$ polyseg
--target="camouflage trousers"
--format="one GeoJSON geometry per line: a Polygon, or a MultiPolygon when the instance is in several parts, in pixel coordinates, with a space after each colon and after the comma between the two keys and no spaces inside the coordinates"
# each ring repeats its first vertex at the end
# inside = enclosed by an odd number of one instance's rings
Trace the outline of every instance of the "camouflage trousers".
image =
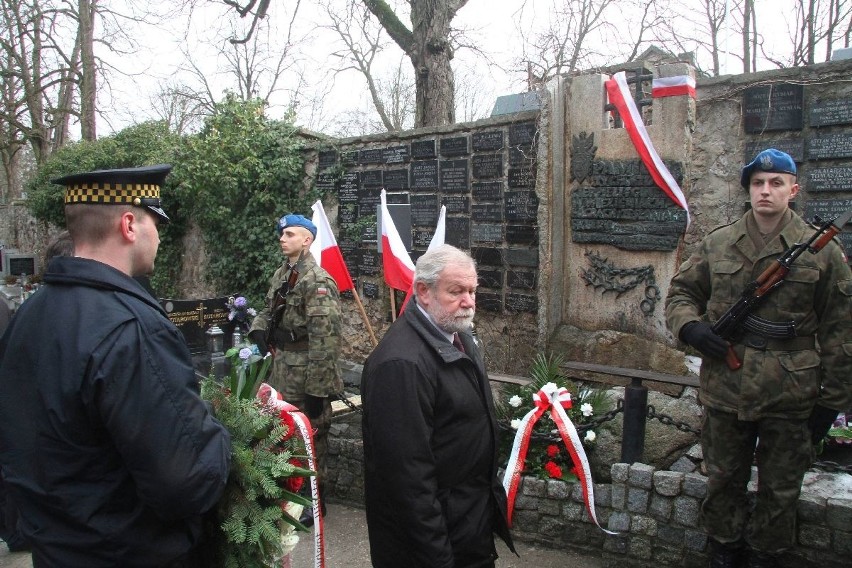
{"type": "MultiPolygon", "coordinates": [[[[304,412],[305,408],[304,404],[306,397],[304,390],[307,366],[299,365],[286,365],[285,360],[285,352],[278,350],[275,356],[270,381],[271,386],[280,392],[286,401],[294,405],[304,412]]],[[[320,484],[327,475],[328,434],[331,424],[332,417],[331,400],[325,397],[322,414],[317,418],[310,419],[313,432],[314,450],[317,463],[317,480],[320,484]]]]}
{"type": "Polygon", "coordinates": [[[709,536],[722,543],[732,543],[744,538],[753,549],[770,553],[777,553],[793,546],[795,542],[797,503],[804,475],[813,460],[813,449],[806,420],[766,418],[753,422],[738,421],[736,415],[711,409],[705,407],[701,441],[708,478],[707,494],[701,509],[701,520],[709,536]],[[750,507],[747,489],[755,456],[757,463],[759,480],[753,511],[750,507]]]}

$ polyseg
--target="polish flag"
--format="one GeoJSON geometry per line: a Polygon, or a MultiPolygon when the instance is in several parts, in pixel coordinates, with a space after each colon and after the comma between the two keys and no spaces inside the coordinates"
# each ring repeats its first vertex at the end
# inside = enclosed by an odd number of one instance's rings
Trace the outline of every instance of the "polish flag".
{"type": "Polygon", "coordinates": [[[446,223],[446,206],[442,204],[435,231],[426,252],[430,252],[445,243],[446,223]]]}
{"type": "Polygon", "coordinates": [[[340,293],[354,288],[354,284],[332,231],[321,201],[319,199],[312,207],[313,212],[312,221],[317,228],[317,233],[316,237],[311,245],[310,250],[320,266],[335,280],[340,293]]]}
{"type": "Polygon", "coordinates": [[[412,286],[415,267],[398,233],[387,207],[386,196],[386,191],[381,189],[381,202],[382,224],[381,228],[382,250],[382,258],[385,281],[390,288],[400,290],[409,291],[412,286]]]}
{"type": "Polygon", "coordinates": [[[688,95],[696,99],[696,83],[693,77],[685,75],[679,76],[654,78],[652,81],[652,97],[657,98],[673,96],[688,95]]]}

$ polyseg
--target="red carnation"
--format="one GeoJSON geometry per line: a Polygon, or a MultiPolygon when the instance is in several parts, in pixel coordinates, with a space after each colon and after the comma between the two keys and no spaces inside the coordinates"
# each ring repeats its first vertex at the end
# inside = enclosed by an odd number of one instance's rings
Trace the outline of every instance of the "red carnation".
{"type": "Polygon", "coordinates": [[[557,446],[553,444],[547,446],[547,453],[548,457],[552,458],[556,456],[559,452],[559,450],[558,446],[557,446]]]}
{"type": "Polygon", "coordinates": [[[562,479],[562,471],[560,467],[556,463],[552,461],[548,461],[544,467],[550,477],[556,479],[562,479]]]}
{"type": "Polygon", "coordinates": [[[287,427],[287,432],[284,436],[283,440],[287,440],[293,437],[296,431],[296,425],[294,420],[291,414],[285,410],[280,411],[280,419],[281,423],[287,427]]]}

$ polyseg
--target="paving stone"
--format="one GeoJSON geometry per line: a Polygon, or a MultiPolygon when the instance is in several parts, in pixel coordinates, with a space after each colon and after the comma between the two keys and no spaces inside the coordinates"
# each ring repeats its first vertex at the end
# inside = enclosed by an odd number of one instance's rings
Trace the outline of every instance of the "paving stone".
{"type": "Polygon", "coordinates": [[[637,487],[648,490],[652,489],[653,483],[653,475],[655,468],[647,464],[635,463],[629,467],[628,484],[633,487],[637,487]]]}
{"type": "Polygon", "coordinates": [[[650,494],[647,490],[635,487],[628,488],[627,501],[627,510],[634,513],[643,513],[641,514],[647,513],[650,494]]]}
{"type": "Polygon", "coordinates": [[[672,497],[678,495],[681,491],[684,478],[683,473],[672,471],[656,471],[653,476],[654,490],[661,495],[672,497]]]}
{"type": "Polygon", "coordinates": [[[696,499],[689,497],[676,497],[674,500],[673,517],[673,521],[681,525],[689,527],[694,527],[698,525],[699,504],[696,499]]]}
{"type": "Polygon", "coordinates": [[[613,483],[626,483],[628,479],[629,469],[629,464],[621,463],[616,463],[611,466],[611,476],[613,483]]]}

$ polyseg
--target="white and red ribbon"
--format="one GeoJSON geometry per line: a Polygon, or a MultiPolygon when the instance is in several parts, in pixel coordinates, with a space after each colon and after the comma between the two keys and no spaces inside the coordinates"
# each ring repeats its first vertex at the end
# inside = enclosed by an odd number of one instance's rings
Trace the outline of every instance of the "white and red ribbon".
{"type": "Polygon", "coordinates": [[[690,222],[690,217],[686,199],[681,189],[656,151],[629,90],[624,71],[615,74],[611,79],[606,81],[605,85],[610,102],[616,107],[627,131],[641,159],[647,168],[653,180],[673,201],[686,211],[688,226],[690,222]]]}
{"type": "Polygon", "coordinates": [[[526,456],[534,426],[539,419],[549,410],[552,418],[571,458],[582,489],[585,507],[594,523],[608,534],[617,534],[602,527],[597,519],[594,503],[594,488],[588,460],[576,429],[564,409],[572,407],[571,396],[567,389],[549,383],[533,395],[534,406],[523,418],[517,431],[503,480],[503,486],[507,494],[507,517],[510,526],[521,473],[523,472],[526,456]]]}
{"type": "MultiPolygon", "coordinates": [[[[315,457],[313,437],[313,430],[307,417],[295,406],[283,400],[283,396],[275,389],[266,383],[262,383],[257,392],[257,398],[279,411],[287,411],[295,422],[304,441],[310,470],[318,471],[315,457]]],[[[314,526],[314,568],[325,568],[325,554],[323,520],[321,512],[317,479],[317,475],[312,475],[310,479],[311,493],[314,504],[313,508],[314,526]]]]}
{"type": "Polygon", "coordinates": [[[657,98],[687,95],[694,99],[696,98],[696,83],[693,77],[686,75],[654,78],[652,81],[652,97],[657,98]]]}

